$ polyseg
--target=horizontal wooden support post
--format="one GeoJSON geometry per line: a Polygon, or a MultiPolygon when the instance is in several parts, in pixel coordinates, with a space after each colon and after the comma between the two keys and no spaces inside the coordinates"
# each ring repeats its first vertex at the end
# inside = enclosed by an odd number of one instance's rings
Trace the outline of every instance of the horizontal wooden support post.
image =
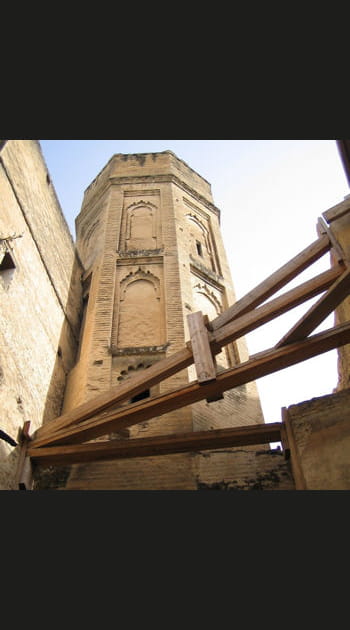
{"type": "Polygon", "coordinates": [[[115,411],[107,411],[97,418],[91,418],[83,422],[78,426],[69,427],[45,438],[34,438],[31,445],[35,447],[57,444],[83,442],[162,415],[196,402],[205,398],[212,398],[225,391],[267,375],[318,355],[340,346],[350,343],[350,321],[291,345],[290,344],[277,349],[273,348],[253,356],[246,362],[218,374],[216,380],[205,384],[194,382],[180,389],[136,403],[115,411]]]}
{"type": "Polygon", "coordinates": [[[260,424],[224,429],[158,436],[147,438],[137,438],[129,440],[118,440],[70,445],[35,448],[29,449],[28,454],[37,465],[64,465],[103,460],[164,455],[191,451],[212,450],[223,448],[259,444],[280,441],[281,423],[271,423],[269,424],[260,424]]]}
{"type": "Polygon", "coordinates": [[[330,248],[330,241],[327,235],[325,235],[315,241],[282,267],[275,272],[233,305],[227,309],[210,323],[211,329],[215,330],[247,312],[249,310],[256,307],[267,299],[326,253],[330,248]]]}

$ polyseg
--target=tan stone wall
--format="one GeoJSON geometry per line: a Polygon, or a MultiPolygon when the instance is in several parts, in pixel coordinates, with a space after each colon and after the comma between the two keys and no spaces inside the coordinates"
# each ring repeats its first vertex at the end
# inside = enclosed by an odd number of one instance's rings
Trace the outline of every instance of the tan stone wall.
{"type": "MultiPolygon", "coordinates": [[[[8,140],[0,152],[0,238],[8,240],[1,245],[7,248],[15,264],[15,268],[0,272],[0,403],[1,411],[0,428],[16,440],[25,420],[30,422],[31,432],[60,413],[67,374],[74,364],[79,332],[80,288],[80,278],[82,270],[75,255],[73,242],[53,188],[38,142],[33,140],[8,140]]],[[[19,449],[0,439],[0,489],[16,489],[15,476],[19,449]]]]}
{"type": "Polygon", "coordinates": [[[337,393],[317,398],[288,407],[291,426],[296,451],[294,461],[298,482],[297,489],[312,490],[350,490],[350,424],[349,420],[350,398],[350,389],[345,389],[337,393]]]}
{"type": "Polygon", "coordinates": [[[244,447],[233,449],[201,452],[194,460],[194,470],[198,490],[229,490],[233,491],[260,490],[282,490],[286,491],[295,490],[295,485],[289,460],[285,458],[284,453],[278,449],[269,450],[257,447],[253,448],[244,447]]]}
{"type": "Polygon", "coordinates": [[[233,491],[248,490],[296,490],[289,463],[281,450],[263,450],[242,448],[196,453],[192,453],[106,462],[93,463],[88,466],[76,467],[71,474],[65,489],[70,490],[227,490],[233,491]]]}

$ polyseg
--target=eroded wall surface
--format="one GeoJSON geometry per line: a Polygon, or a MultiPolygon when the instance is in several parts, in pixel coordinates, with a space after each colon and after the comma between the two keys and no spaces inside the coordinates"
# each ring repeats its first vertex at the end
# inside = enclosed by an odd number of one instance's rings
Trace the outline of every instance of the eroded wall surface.
{"type": "MultiPolygon", "coordinates": [[[[18,432],[26,421],[30,421],[30,433],[34,432],[39,426],[60,414],[67,375],[74,364],[80,325],[81,285],[82,268],[75,254],[74,244],[55,193],[38,141],[34,140],[8,140],[2,146],[0,156],[0,406],[0,429],[17,442],[18,432]]],[[[15,475],[19,448],[0,439],[0,489],[17,489],[15,475]]]]}
{"type": "Polygon", "coordinates": [[[294,464],[298,470],[298,489],[305,490],[350,490],[350,389],[345,389],[336,393],[316,398],[288,407],[288,412],[296,450],[294,464]]]}
{"type": "MultiPolygon", "coordinates": [[[[220,229],[220,211],[214,204],[209,183],[170,151],[154,154],[114,155],[85,192],[82,207],[77,219],[77,248],[84,267],[84,316],[78,360],[69,377],[64,406],[66,411],[108,389],[116,387],[137,372],[183,348],[190,337],[187,324],[187,314],[201,310],[211,321],[236,301],[231,275],[220,229]]],[[[123,433],[122,438],[169,434],[264,422],[256,384],[252,382],[223,395],[221,400],[209,403],[205,400],[132,427],[123,433]]],[[[196,478],[206,465],[199,468],[192,457],[180,455],[157,458],[146,458],[141,462],[122,461],[109,464],[92,464],[73,467],[66,488],[92,487],[94,474],[98,488],[107,487],[136,489],[174,487],[196,488],[196,478]]],[[[245,338],[240,338],[222,351],[217,358],[218,370],[225,369],[249,358],[245,338]]],[[[167,392],[178,388],[197,378],[193,367],[173,375],[151,389],[148,395],[167,392]]]]}

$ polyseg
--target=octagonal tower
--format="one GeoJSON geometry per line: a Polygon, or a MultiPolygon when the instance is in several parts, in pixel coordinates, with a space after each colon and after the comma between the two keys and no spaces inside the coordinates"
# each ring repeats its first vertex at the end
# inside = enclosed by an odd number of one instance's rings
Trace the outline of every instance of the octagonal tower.
{"type": "MultiPolygon", "coordinates": [[[[69,376],[65,399],[64,412],[124,381],[137,371],[146,369],[155,362],[181,349],[189,339],[187,315],[200,310],[212,320],[235,301],[234,289],[220,230],[220,211],[214,204],[209,183],[169,150],[161,153],[114,155],[85,192],[81,211],[76,220],[78,252],[84,268],[83,282],[84,306],[77,363],[69,376]]],[[[203,475],[214,474],[207,472],[213,463],[197,452],[72,466],[67,488],[118,489],[197,489],[203,475]]],[[[110,437],[121,439],[229,427],[264,422],[256,386],[254,382],[226,392],[220,400],[209,403],[205,400],[134,426],[110,437]]],[[[219,371],[248,359],[246,341],[242,338],[225,347],[216,358],[219,371]]],[[[141,395],[145,397],[179,388],[197,377],[193,366],[167,379],[141,395]]],[[[219,470],[229,466],[227,455],[219,451],[212,454],[219,470]]]]}

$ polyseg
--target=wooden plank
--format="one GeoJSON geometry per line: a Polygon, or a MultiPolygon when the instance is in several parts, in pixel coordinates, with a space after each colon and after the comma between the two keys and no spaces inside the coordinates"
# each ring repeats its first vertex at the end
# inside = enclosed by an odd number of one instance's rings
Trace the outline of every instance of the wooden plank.
{"type": "Polygon", "coordinates": [[[328,290],[325,295],[321,297],[295,325],[276,345],[276,348],[281,347],[287,344],[296,342],[308,336],[338,305],[350,293],[350,269],[347,269],[333,284],[328,290]]]}
{"type": "Polygon", "coordinates": [[[134,396],[149,388],[179,371],[187,367],[193,363],[193,353],[190,345],[164,359],[155,363],[144,371],[134,375],[123,383],[97,396],[92,400],[86,402],[78,406],[72,410],[45,424],[36,431],[33,437],[42,437],[53,433],[63,428],[77,423],[89,418],[134,396]]]}
{"type": "Polygon", "coordinates": [[[317,225],[317,231],[320,237],[326,233],[330,240],[332,248],[335,254],[335,259],[339,262],[343,261],[347,261],[347,257],[346,257],[345,253],[340,244],[337,240],[332,230],[326,223],[323,218],[319,217],[317,225]]]}
{"type": "MultiPolygon", "coordinates": [[[[190,343],[187,347],[156,363],[145,371],[139,374],[135,375],[123,384],[110,390],[83,404],[44,425],[37,430],[35,436],[42,437],[50,435],[63,428],[77,423],[97,414],[106,409],[132,397],[166,378],[179,370],[189,366],[193,361],[193,355],[190,343]]],[[[208,336],[213,354],[220,352],[222,346],[228,343],[299,304],[325,290],[340,274],[343,268],[336,266],[275,299],[230,323],[208,336]]]]}
{"type": "Polygon", "coordinates": [[[162,415],[196,402],[205,398],[210,398],[220,393],[285,368],[343,345],[350,343],[350,321],[302,341],[279,348],[273,348],[253,356],[246,362],[218,374],[216,380],[204,384],[192,383],[177,390],[144,400],[115,411],[106,411],[97,418],[91,418],[76,426],[68,427],[46,438],[34,438],[30,446],[37,447],[58,444],[83,442],[162,415]]]}
{"type": "MultiPolygon", "coordinates": [[[[185,348],[156,363],[145,371],[135,375],[124,383],[101,394],[42,426],[35,432],[35,437],[44,437],[60,430],[64,427],[79,423],[142,392],[145,388],[149,388],[179,371],[187,367],[193,363],[193,352],[190,344],[185,348]]],[[[236,318],[265,299],[284,284],[328,250],[330,246],[329,240],[325,235],[324,239],[319,239],[277,272],[268,279],[266,287],[264,282],[229,309],[230,313],[228,320],[236,318]]],[[[210,341],[213,354],[220,352],[221,346],[215,347],[215,338],[211,336],[210,341]]],[[[217,330],[222,324],[217,318],[207,326],[217,330]]],[[[225,345],[230,341],[220,343],[225,345]]]]}
{"type": "Polygon", "coordinates": [[[259,326],[264,324],[276,317],[301,304],[308,299],[317,295],[331,286],[334,282],[344,271],[344,265],[337,265],[313,278],[307,281],[295,288],[274,299],[229,323],[213,333],[213,338],[220,347],[255,329],[259,326]]]}
{"type": "Polygon", "coordinates": [[[300,273],[325,254],[330,248],[329,236],[325,235],[319,238],[284,265],[233,305],[227,309],[210,323],[210,329],[215,330],[247,312],[249,310],[259,305],[285,285],[300,273]]]}
{"type": "Polygon", "coordinates": [[[283,407],[282,410],[282,423],[285,431],[287,435],[288,446],[290,453],[291,467],[295,485],[295,490],[306,490],[306,484],[304,476],[302,470],[299,456],[295,441],[293,432],[290,421],[289,413],[287,408],[283,407]]]}
{"type": "Polygon", "coordinates": [[[203,315],[201,311],[188,314],[187,319],[189,330],[192,349],[198,382],[203,383],[216,379],[216,369],[211,348],[209,343],[208,330],[205,325],[203,315]]]}
{"type": "Polygon", "coordinates": [[[35,448],[29,449],[28,453],[35,463],[41,465],[63,465],[86,462],[126,458],[156,456],[190,451],[211,450],[230,447],[269,443],[270,442],[279,441],[282,423],[277,423],[248,425],[248,426],[178,434],[157,436],[146,438],[137,438],[129,440],[116,440],[81,444],[35,448]]]}

